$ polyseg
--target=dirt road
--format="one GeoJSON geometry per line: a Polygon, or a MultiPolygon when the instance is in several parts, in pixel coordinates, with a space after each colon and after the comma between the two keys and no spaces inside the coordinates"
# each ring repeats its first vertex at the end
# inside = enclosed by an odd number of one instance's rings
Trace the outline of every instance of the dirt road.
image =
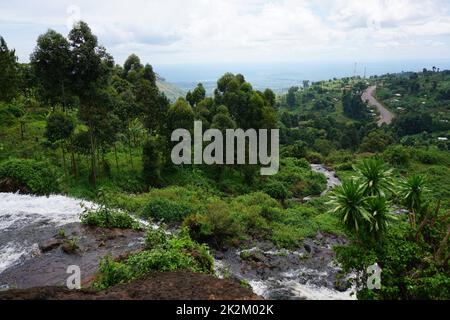
{"type": "Polygon", "coordinates": [[[374,96],[377,87],[378,86],[374,85],[366,89],[362,95],[362,99],[364,102],[368,101],[369,106],[377,108],[380,114],[380,120],[379,118],[378,125],[380,126],[385,123],[386,124],[391,124],[393,117],[394,117],[392,113],[377,100],[374,96]]]}

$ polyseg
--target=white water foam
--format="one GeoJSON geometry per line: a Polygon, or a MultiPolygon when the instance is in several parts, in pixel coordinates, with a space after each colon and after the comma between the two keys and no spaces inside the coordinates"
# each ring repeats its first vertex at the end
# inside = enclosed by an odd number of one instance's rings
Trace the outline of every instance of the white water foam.
{"type": "Polygon", "coordinates": [[[91,202],[84,201],[77,199],[59,195],[52,195],[48,197],[41,196],[23,195],[11,193],[0,193],[0,230],[4,230],[13,226],[18,226],[34,222],[46,222],[53,223],[58,226],[79,221],[79,216],[83,211],[82,203],[87,206],[94,206],[91,202]]]}
{"type": "Polygon", "coordinates": [[[39,249],[38,244],[28,245],[21,245],[17,243],[13,242],[9,242],[4,246],[0,247],[0,273],[1,273],[10,267],[15,265],[22,260],[39,254],[39,249]]]}

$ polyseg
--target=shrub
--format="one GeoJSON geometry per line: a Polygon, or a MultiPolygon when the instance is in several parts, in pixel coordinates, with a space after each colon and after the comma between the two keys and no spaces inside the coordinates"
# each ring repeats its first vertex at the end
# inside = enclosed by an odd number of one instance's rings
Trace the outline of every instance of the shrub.
{"type": "Polygon", "coordinates": [[[102,205],[98,209],[93,209],[85,208],[84,212],[81,214],[80,219],[83,224],[91,226],[95,226],[103,228],[109,228],[132,229],[139,229],[140,227],[138,222],[133,219],[128,213],[122,211],[114,210],[102,205]]]}
{"type": "Polygon", "coordinates": [[[170,222],[180,222],[193,211],[191,207],[187,205],[179,203],[162,198],[156,198],[151,200],[144,208],[142,212],[143,217],[148,218],[153,218],[170,222]]]}
{"type": "Polygon", "coordinates": [[[391,146],[387,148],[383,154],[383,159],[392,165],[397,166],[407,166],[409,163],[410,158],[410,154],[409,150],[404,147],[400,146],[391,146]]]}
{"type": "Polygon", "coordinates": [[[266,193],[273,198],[282,201],[287,199],[290,195],[291,194],[284,184],[278,181],[273,181],[264,186],[264,192],[266,193]]]}
{"type": "Polygon", "coordinates": [[[146,234],[145,239],[145,243],[147,248],[150,249],[156,247],[166,246],[168,239],[168,235],[161,229],[149,229],[146,234]]]}
{"type": "Polygon", "coordinates": [[[152,243],[152,249],[133,254],[121,262],[115,261],[109,256],[102,259],[99,269],[99,275],[94,283],[95,288],[103,289],[141,277],[151,272],[163,272],[179,270],[189,270],[194,272],[213,273],[213,259],[209,253],[208,248],[204,245],[200,245],[192,240],[189,236],[187,230],[183,229],[178,236],[171,236],[163,237],[161,231],[150,230],[146,238],[152,243]]]}
{"type": "Polygon", "coordinates": [[[198,214],[187,217],[184,222],[183,225],[188,228],[192,238],[198,241],[208,243],[218,248],[224,245],[223,244],[231,242],[238,239],[244,235],[244,231],[242,225],[239,224],[235,217],[230,214],[228,205],[222,202],[218,202],[210,205],[205,215],[200,215],[198,214]]]}
{"type": "Polygon", "coordinates": [[[430,150],[422,150],[418,149],[414,152],[413,156],[415,159],[424,164],[435,164],[439,163],[439,157],[437,153],[430,150]]]}
{"type": "Polygon", "coordinates": [[[315,163],[320,164],[318,163],[323,163],[323,158],[321,154],[316,152],[309,152],[306,158],[310,163],[315,163]]]}
{"type": "Polygon", "coordinates": [[[46,162],[40,162],[29,159],[11,159],[13,160],[8,160],[0,164],[0,187],[3,185],[9,185],[18,189],[9,191],[16,191],[19,189],[24,192],[36,194],[48,194],[55,193],[59,191],[58,177],[57,170],[46,162]]]}

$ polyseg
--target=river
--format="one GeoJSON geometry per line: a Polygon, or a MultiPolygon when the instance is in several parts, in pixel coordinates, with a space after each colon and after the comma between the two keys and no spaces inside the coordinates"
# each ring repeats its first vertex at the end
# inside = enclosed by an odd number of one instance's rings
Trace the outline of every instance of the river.
{"type": "MultiPolygon", "coordinates": [[[[11,287],[26,288],[47,285],[63,285],[67,276],[66,271],[67,266],[73,264],[80,265],[85,272],[85,278],[93,275],[100,259],[109,252],[118,255],[138,249],[142,246],[142,234],[131,232],[114,236],[109,233],[108,240],[104,245],[102,231],[85,229],[79,224],[79,216],[83,210],[82,204],[92,207],[92,203],[60,195],[54,195],[47,197],[6,193],[0,193],[0,290],[11,287]],[[67,233],[76,235],[83,250],[83,255],[68,255],[59,250],[43,251],[42,243],[53,241],[61,228],[67,233]]],[[[335,283],[340,270],[333,261],[334,257],[332,246],[346,243],[345,239],[336,236],[323,234],[319,232],[314,239],[306,239],[302,247],[292,251],[276,249],[271,243],[258,243],[252,248],[236,250],[230,249],[225,252],[214,252],[217,276],[234,278],[248,283],[256,294],[273,299],[352,299],[351,290],[343,283],[335,283]]],[[[327,191],[340,183],[333,172],[320,165],[312,165],[312,170],[325,174],[327,178],[327,191]]]]}

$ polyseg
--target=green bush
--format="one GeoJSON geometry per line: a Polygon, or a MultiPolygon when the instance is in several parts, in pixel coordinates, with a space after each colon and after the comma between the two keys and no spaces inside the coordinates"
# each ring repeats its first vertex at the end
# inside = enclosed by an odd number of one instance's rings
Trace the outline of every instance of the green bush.
{"type": "Polygon", "coordinates": [[[162,198],[156,198],[151,200],[144,208],[142,212],[142,216],[146,218],[152,218],[162,220],[169,222],[180,222],[193,211],[191,207],[187,205],[178,203],[174,201],[169,200],[162,198]]]}
{"type": "Polygon", "coordinates": [[[94,286],[99,289],[104,289],[121,283],[125,283],[137,278],[142,277],[152,272],[164,272],[182,270],[212,274],[214,272],[213,263],[213,259],[209,253],[208,248],[204,245],[200,245],[192,240],[189,236],[187,230],[183,229],[178,236],[162,236],[161,231],[150,230],[147,235],[147,240],[151,242],[152,248],[132,255],[120,262],[112,260],[110,256],[105,257],[101,262],[99,268],[99,275],[95,281],[94,286]]]}
{"type": "Polygon", "coordinates": [[[182,224],[187,227],[192,238],[198,241],[208,243],[218,248],[222,246],[226,243],[230,243],[239,239],[239,238],[244,236],[244,231],[243,226],[239,224],[235,217],[230,214],[228,205],[223,202],[219,202],[209,205],[207,212],[203,215],[197,214],[188,216],[182,224]]]}
{"type": "Polygon", "coordinates": [[[291,196],[291,194],[286,186],[282,183],[277,181],[275,181],[268,183],[264,188],[264,192],[265,192],[273,198],[279,200],[283,201],[287,199],[287,198],[291,196]]]}
{"type": "Polygon", "coordinates": [[[409,151],[407,148],[400,146],[390,146],[384,151],[383,155],[383,159],[392,165],[397,166],[408,166],[410,159],[411,156],[409,151]]]}
{"type": "Polygon", "coordinates": [[[35,194],[47,194],[56,193],[60,190],[58,182],[59,175],[56,169],[46,162],[39,162],[35,160],[27,159],[13,159],[0,163],[0,184],[7,181],[7,180],[15,186],[19,186],[25,189],[24,191],[35,194]]]}
{"type": "Polygon", "coordinates": [[[160,228],[158,229],[149,229],[146,234],[145,239],[145,243],[147,248],[149,249],[166,245],[168,240],[168,235],[160,228]]]}
{"type": "Polygon", "coordinates": [[[413,153],[413,157],[420,162],[424,164],[438,164],[440,161],[439,156],[437,153],[430,150],[422,150],[418,149],[413,153]]]}
{"type": "Polygon", "coordinates": [[[140,227],[138,222],[133,219],[128,213],[121,211],[110,209],[105,206],[101,206],[95,210],[91,209],[85,208],[85,211],[81,214],[80,219],[83,224],[91,226],[95,226],[103,228],[109,228],[132,229],[139,229],[140,227]]]}

